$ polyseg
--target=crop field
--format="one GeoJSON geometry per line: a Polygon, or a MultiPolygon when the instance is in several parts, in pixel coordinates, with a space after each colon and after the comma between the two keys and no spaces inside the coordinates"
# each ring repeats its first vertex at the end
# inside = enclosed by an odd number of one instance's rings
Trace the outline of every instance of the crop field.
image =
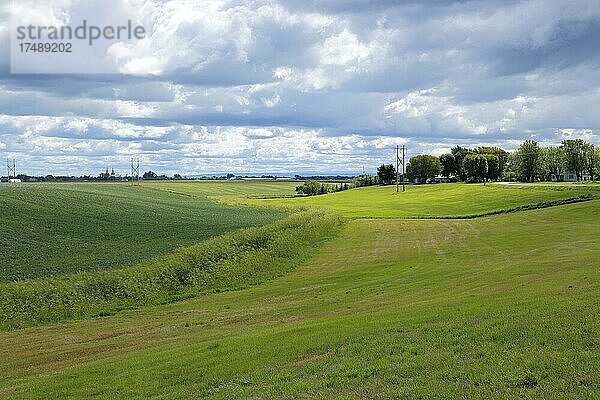
{"type": "Polygon", "coordinates": [[[24,279],[54,276],[81,271],[101,270],[134,263],[171,252],[177,247],[188,246],[204,239],[245,227],[263,225],[283,216],[281,212],[264,208],[256,209],[224,207],[206,199],[178,195],[144,186],[134,187],[126,184],[58,183],[48,184],[0,185],[0,218],[2,225],[0,240],[0,283],[24,279]]]}
{"type": "MultiPolygon", "coordinates": [[[[151,301],[105,314],[77,314],[78,320],[14,329],[5,324],[0,336],[0,398],[354,398],[599,399],[600,395],[600,201],[594,188],[509,187],[472,185],[439,185],[410,187],[408,192],[397,196],[390,187],[373,187],[302,199],[254,199],[287,193],[289,183],[272,183],[261,196],[260,183],[242,184],[231,194],[230,182],[201,185],[156,182],[146,189],[154,196],[177,196],[191,201],[202,200],[206,196],[240,198],[265,206],[306,208],[264,226],[226,234],[174,252],[150,263],[118,271],[132,287],[158,276],[177,283],[162,290],[174,301],[151,301]],[[501,210],[514,212],[468,219],[442,219],[451,216],[472,216],[501,210]],[[554,205],[577,198],[582,202],[554,205]],[[337,214],[349,217],[340,225],[337,214]],[[525,206],[549,206],[527,211],[525,206]],[[188,299],[189,290],[201,292],[188,299]]],[[[46,283],[31,290],[34,281],[8,285],[15,295],[45,293],[46,283]]],[[[67,291],[67,277],[49,281],[57,296],[67,291]]],[[[92,285],[98,283],[98,273],[90,273],[92,285]]],[[[0,307],[12,298],[0,296],[0,307]]]]}
{"type": "Polygon", "coordinates": [[[215,198],[224,197],[258,198],[281,197],[288,197],[296,195],[295,188],[301,183],[290,181],[240,181],[236,180],[230,181],[205,181],[204,180],[187,182],[183,181],[176,181],[172,182],[164,181],[156,181],[144,182],[144,187],[150,187],[191,196],[215,198]]]}

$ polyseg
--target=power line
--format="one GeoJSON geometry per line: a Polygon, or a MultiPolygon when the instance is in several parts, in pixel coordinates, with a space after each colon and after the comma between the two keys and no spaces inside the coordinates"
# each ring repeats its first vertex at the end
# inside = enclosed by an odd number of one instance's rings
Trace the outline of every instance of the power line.
{"type": "Polygon", "coordinates": [[[357,156],[378,157],[385,156],[385,153],[389,154],[390,151],[394,151],[397,146],[393,147],[380,148],[374,149],[367,153],[365,152],[358,153],[354,152],[346,152],[324,151],[317,151],[317,154],[326,155],[352,156],[357,156]]]}

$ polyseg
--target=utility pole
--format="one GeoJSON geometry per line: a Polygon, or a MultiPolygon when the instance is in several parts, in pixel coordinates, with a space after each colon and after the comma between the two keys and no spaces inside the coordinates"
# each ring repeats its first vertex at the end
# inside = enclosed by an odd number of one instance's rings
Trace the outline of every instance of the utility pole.
{"type": "Polygon", "coordinates": [[[399,161],[400,163],[399,154],[399,147],[400,146],[396,145],[396,190],[397,194],[399,191],[399,161]]]}
{"type": "Polygon", "coordinates": [[[402,164],[403,168],[402,177],[402,191],[404,192],[406,191],[405,182],[405,151],[406,149],[404,144],[402,147],[402,164]]]}
{"type": "Polygon", "coordinates": [[[404,144],[402,147],[402,157],[400,160],[399,149],[400,151],[398,144],[396,147],[396,192],[399,192],[399,169],[400,163],[402,166],[402,191],[404,192],[406,191],[405,180],[405,158],[406,148],[404,144]]]}

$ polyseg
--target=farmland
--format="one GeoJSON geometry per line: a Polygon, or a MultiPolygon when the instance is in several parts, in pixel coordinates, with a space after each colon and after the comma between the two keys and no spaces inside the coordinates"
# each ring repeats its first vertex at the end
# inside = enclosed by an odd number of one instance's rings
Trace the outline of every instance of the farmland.
{"type": "MultiPolygon", "coordinates": [[[[160,197],[185,192],[187,198],[241,198],[263,206],[292,207],[318,206],[325,211],[305,211],[307,220],[332,222],[293,230],[293,235],[306,231],[298,254],[288,240],[267,249],[269,258],[277,253],[285,264],[284,271],[264,273],[260,279],[247,280],[263,262],[241,264],[243,280],[183,301],[159,303],[102,317],[1,332],[0,345],[0,396],[6,398],[299,398],[582,398],[596,398],[600,392],[599,322],[600,286],[600,200],[586,198],[584,202],[470,219],[430,219],[434,217],[468,216],[575,198],[582,195],[596,196],[596,188],[499,187],[475,185],[445,185],[410,187],[408,192],[396,196],[390,187],[374,187],[303,199],[260,199],[260,183],[241,184],[231,193],[232,183],[213,183],[209,186],[154,182],[148,193],[160,197]],[[331,217],[337,212],[349,217],[340,229],[331,217]],[[323,237],[326,241],[313,241],[308,236],[323,237]]],[[[270,183],[263,197],[290,193],[289,183],[270,183]]],[[[238,255],[233,256],[219,272],[223,278],[236,273],[238,255]]],[[[243,260],[255,260],[261,249],[240,253],[243,260]]],[[[264,237],[263,228],[251,228],[248,238],[264,237]]]]}
{"type": "Polygon", "coordinates": [[[2,225],[0,240],[0,282],[60,275],[68,273],[106,269],[134,263],[171,252],[177,247],[188,246],[207,238],[245,227],[263,225],[283,216],[281,212],[263,208],[255,210],[220,206],[210,201],[204,196],[191,197],[178,195],[144,186],[134,187],[124,184],[50,184],[0,185],[0,205],[2,225]]]}
{"type": "Polygon", "coordinates": [[[295,196],[295,188],[300,183],[291,181],[234,181],[196,181],[192,182],[178,181],[173,182],[163,181],[155,181],[145,182],[144,186],[186,195],[191,196],[213,198],[231,197],[236,198],[266,198],[275,197],[277,198],[295,196]]]}

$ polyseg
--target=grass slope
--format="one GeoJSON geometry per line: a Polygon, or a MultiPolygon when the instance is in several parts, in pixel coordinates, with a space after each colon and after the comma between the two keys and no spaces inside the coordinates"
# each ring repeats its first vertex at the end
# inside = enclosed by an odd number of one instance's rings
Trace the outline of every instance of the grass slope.
{"type": "Polygon", "coordinates": [[[111,317],[0,334],[0,397],[29,398],[240,398],[441,398],[530,399],[597,398],[600,393],[599,319],[600,289],[600,201],[589,202],[470,220],[356,220],[349,222],[339,236],[327,243],[305,266],[266,284],[240,291],[214,294],[187,301],[129,312],[111,317]]]}
{"type": "Polygon", "coordinates": [[[133,187],[126,184],[102,184],[81,183],[77,184],[44,184],[0,185],[0,218],[2,229],[0,240],[0,282],[60,275],[74,272],[100,270],[139,262],[143,260],[168,253],[178,247],[191,245],[201,240],[244,227],[262,225],[283,217],[283,213],[274,210],[225,207],[214,203],[205,198],[195,198],[177,195],[143,186],[133,187]]]}
{"type": "Polygon", "coordinates": [[[587,195],[600,196],[600,187],[571,187],[511,186],[471,184],[439,184],[437,185],[410,185],[405,192],[396,193],[395,186],[375,186],[318,196],[290,199],[272,199],[255,201],[265,204],[281,206],[312,206],[316,205],[328,207],[341,212],[344,216],[352,218],[445,218],[473,216],[500,212],[528,205],[532,206],[545,202],[556,202],[587,195]]]}

